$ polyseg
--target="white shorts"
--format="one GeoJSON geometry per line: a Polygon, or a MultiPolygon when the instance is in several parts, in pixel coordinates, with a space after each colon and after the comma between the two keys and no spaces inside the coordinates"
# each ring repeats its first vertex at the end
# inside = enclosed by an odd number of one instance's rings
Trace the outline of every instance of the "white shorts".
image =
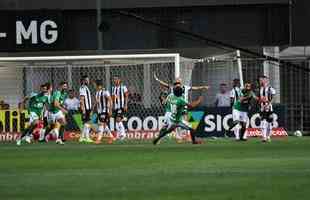
{"type": "Polygon", "coordinates": [[[247,122],[248,118],[248,116],[247,112],[240,111],[235,109],[233,109],[233,114],[232,112],[233,117],[233,121],[247,122]]]}
{"type": "Polygon", "coordinates": [[[39,116],[34,112],[30,112],[29,115],[29,122],[31,125],[34,121],[39,120],[39,116]]]}
{"type": "Polygon", "coordinates": [[[49,122],[54,123],[58,120],[63,119],[65,119],[65,116],[62,111],[58,111],[57,113],[51,113],[50,111],[49,115],[48,119],[49,117],[49,122]]]}
{"type": "Polygon", "coordinates": [[[170,112],[166,112],[164,116],[164,125],[166,125],[170,124],[171,120],[171,117],[172,113],[170,112]]]}

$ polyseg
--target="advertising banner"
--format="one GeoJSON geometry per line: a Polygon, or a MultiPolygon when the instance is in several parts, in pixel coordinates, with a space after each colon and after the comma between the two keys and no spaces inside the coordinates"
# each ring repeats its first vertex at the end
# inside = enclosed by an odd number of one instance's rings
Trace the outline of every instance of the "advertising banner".
{"type": "MultiPolygon", "coordinates": [[[[232,132],[228,131],[229,127],[232,123],[232,119],[231,108],[200,107],[189,112],[188,116],[188,120],[192,128],[196,131],[196,135],[200,137],[216,137],[233,136],[232,132]]],[[[127,139],[143,140],[152,139],[159,133],[160,128],[162,128],[164,123],[164,116],[148,116],[143,118],[138,116],[129,116],[127,121],[124,123],[127,129],[127,139]]],[[[7,110],[3,111],[0,111],[0,141],[14,141],[18,137],[19,133],[25,129],[29,120],[27,111],[11,110],[7,110]]],[[[284,128],[285,123],[284,120],[285,111],[285,107],[280,105],[274,106],[273,136],[288,136],[284,128]]],[[[74,140],[79,137],[79,133],[83,126],[80,114],[75,114],[72,116],[68,117],[68,124],[65,135],[66,139],[70,140],[74,140]],[[75,127],[72,130],[71,127],[75,127]]],[[[250,112],[249,115],[247,132],[249,137],[261,137],[259,113],[254,112],[250,112]]],[[[109,125],[111,130],[114,131],[115,120],[111,117],[109,125]]],[[[96,114],[92,117],[94,132],[96,129],[96,114]]],[[[176,133],[172,133],[170,137],[174,137],[176,133]]]]}

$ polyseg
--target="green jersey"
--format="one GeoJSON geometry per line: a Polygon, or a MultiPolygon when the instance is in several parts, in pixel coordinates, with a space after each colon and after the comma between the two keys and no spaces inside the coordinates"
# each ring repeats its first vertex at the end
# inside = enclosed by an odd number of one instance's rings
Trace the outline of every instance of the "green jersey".
{"type": "Polygon", "coordinates": [[[246,112],[250,111],[249,110],[250,104],[251,99],[255,97],[255,95],[253,91],[248,92],[244,90],[243,89],[240,93],[240,97],[249,97],[249,99],[245,101],[241,102],[240,98],[236,100],[233,106],[233,108],[239,111],[246,112]]]}
{"type": "Polygon", "coordinates": [[[28,111],[30,112],[34,112],[35,113],[40,117],[42,116],[44,107],[48,102],[48,96],[42,93],[39,93],[39,94],[32,96],[29,101],[28,111]]]}
{"type": "Polygon", "coordinates": [[[182,117],[184,112],[186,111],[186,107],[188,103],[186,101],[184,98],[185,97],[178,97],[174,95],[173,95],[169,98],[169,102],[171,113],[171,120],[174,122],[178,123],[182,121],[182,117]]]}
{"type": "Polygon", "coordinates": [[[49,107],[50,112],[54,113],[54,114],[60,111],[60,109],[54,106],[55,101],[58,101],[61,106],[65,103],[64,102],[68,95],[67,92],[56,90],[58,91],[53,92],[53,93],[50,100],[50,109],[49,107]]]}
{"type": "Polygon", "coordinates": [[[169,94],[166,98],[163,104],[165,113],[170,112],[171,112],[171,97],[175,95],[172,94],[169,94]]]}

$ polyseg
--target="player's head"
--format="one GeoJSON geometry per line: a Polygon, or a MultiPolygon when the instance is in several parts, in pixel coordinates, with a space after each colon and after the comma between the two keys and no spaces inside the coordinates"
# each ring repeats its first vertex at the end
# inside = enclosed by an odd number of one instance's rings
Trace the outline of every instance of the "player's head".
{"type": "Polygon", "coordinates": [[[47,84],[44,84],[40,85],[40,92],[45,94],[48,93],[48,89],[46,85],[47,84]]]}
{"type": "Polygon", "coordinates": [[[103,87],[103,81],[101,80],[96,80],[95,83],[97,91],[98,90],[102,89],[103,87]]]}
{"type": "Polygon", "coordinates": [[[245,90],[250,91],[252,90],[252,86],[251,83],[247,82],[246,84],[245,82],[244,88],[245,90]]]}
{"type": "Polygon", "coordinates": [[[259,82],[260,86],[264,87],[268,85],[269,79],[267,76],[263,75],[259,77],[259,82]]]}
{"type": "Polygon", "coordinates": [[[83,75],[81,79],[81,84],[84,85],[89,85],[90,81],[88,76],[87,75],[83,75]]]}
{"type": "Polygon", "coordinates": [[[75,95],[74,90],[70,89],[69,91],[68,89],[68,94],[69,98],[72,98],[70,99],[74,98],[75,95]]]}
{"type": "Polygon", "coordinates": [[[119,76],[118,78],[117,76],[113,78],[114,85],[119,86],[121,84],[121,80],[119,76]]]}
{"type": "Polygon", "coordinates": [[[227,92],[227,84],[225,83],[221,83],[220,86],[220,92],[223,93],[227,92]]]}
{"type": "Polygon", "coordinates": [[[176,78],[175,83],[174,81],[174,86],[182,86],[182,79],[180,78],[176,78]]]}
{"type": "Polygon", "coordinates": [[[46,82],[48,83],[45,83],[46,88],[47,86],[48,93],[51,93],[53,89],[53,87],[51,83],[50,82],[46,82]]]}
{"type": "Polygon", "coordinates": [[[233,87],[240,87],[240,79],[234,79],[233,82],[233,87]]]}
{"type": "Polygon", "coordinates": [[[173,94],[178,97],[182,96],[183,94],[183,88],[180,86],[175,86],[173,89],[173,94]]]}
{"type": "Polygon", "coordinates": [[[59,85],[60,90],[63,91],[67,91],[68,89],[68,83],[66,81],[62,81],[59,85]]]}

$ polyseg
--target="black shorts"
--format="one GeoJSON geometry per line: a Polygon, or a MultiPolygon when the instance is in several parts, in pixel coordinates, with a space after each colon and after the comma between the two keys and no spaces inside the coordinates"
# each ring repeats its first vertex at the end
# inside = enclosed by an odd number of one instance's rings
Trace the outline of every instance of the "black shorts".
{"type": "Polygon", "coordinates": [[[91,119],[91,110],[86,110],[86,112],[84,113],[82,113],[82,119],[83,123],[86,123],[90,121],[91,119]]]}
{"type": "Polygon", "coordinates": [[[105,112],[103,113],[98,114],[98,122],[104,123],[108,123],[109,121],[109,117],[108,113],[105,112]]]}
{"type": "Polygon", "coordinates": [[[261,120],[265,120],[269,123],[273,122],[273,112],[271,111],[264,111],[260,112],[260,114],[261,120]]]}
{"type": "Polygon", "coordinates": [[[113,116],[114,118],[118,117],[123,118],[125,115],[124,109],[122,108],[118,109],[113,110],[113,116]]]}

